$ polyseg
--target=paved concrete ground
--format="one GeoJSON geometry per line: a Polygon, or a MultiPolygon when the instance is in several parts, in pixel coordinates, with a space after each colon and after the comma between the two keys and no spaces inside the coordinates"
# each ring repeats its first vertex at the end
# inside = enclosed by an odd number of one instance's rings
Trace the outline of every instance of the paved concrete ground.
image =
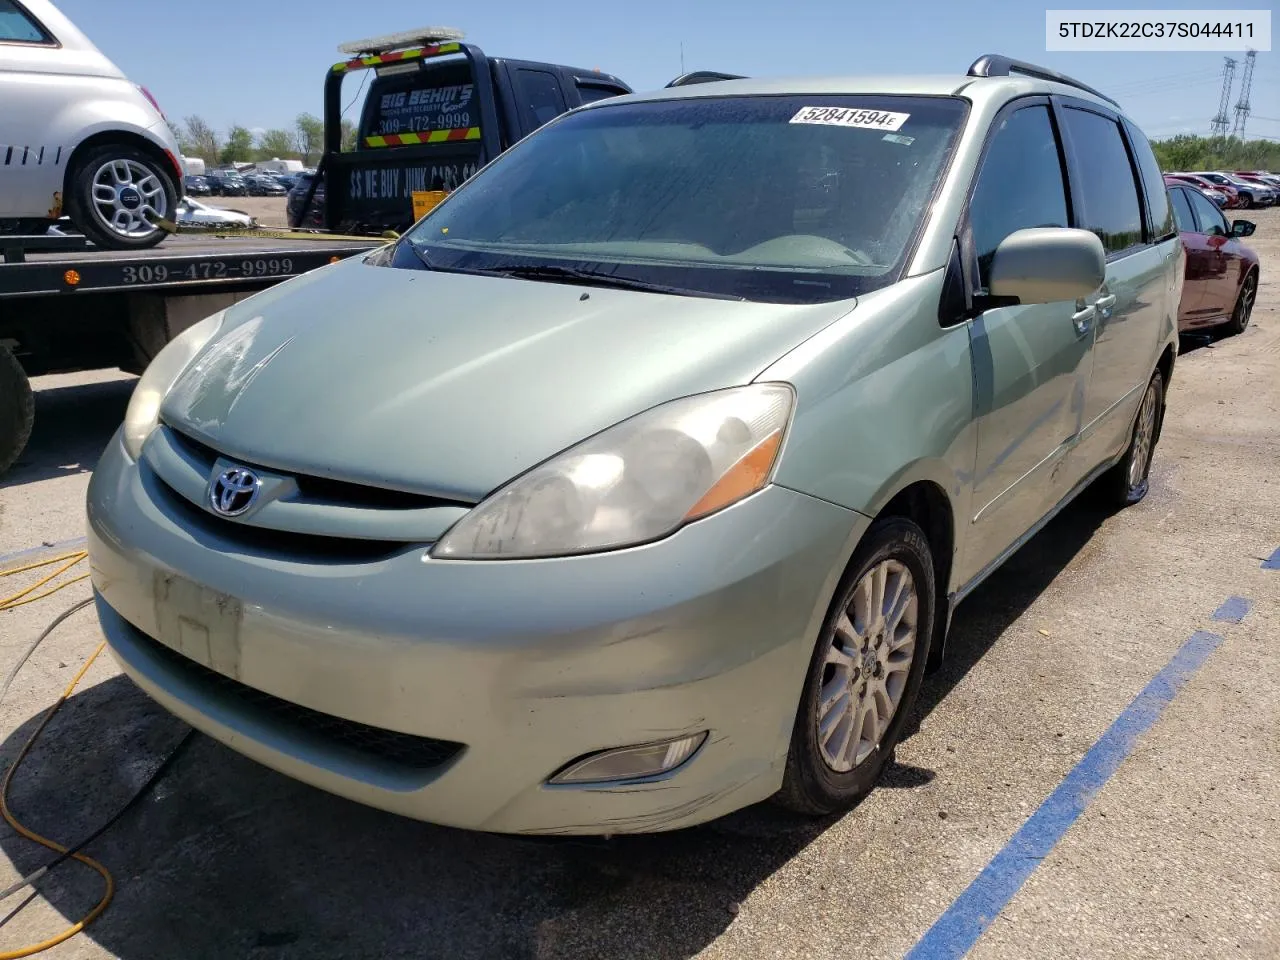
{"type": "MultiPolygon", "coordinates": [[[[1194,631],[1213,628],[1225,639],[977,943],[970,956],[984,960],[1074,957],[1280,957],[1280,570],[1262,570],[1261,563],[1280,543],[1280,210],[1256,214],[1264,281],[1252,327],[1242,336],[1185,351],[1178,363],[1149,498],[1121,515],[1104,515],[1087,501],[1068,509],[956,613],[951,662],[925,685],[916,730],[903,744],[883,786],[846,817],[804,826],[757,808],[702,829],[617,843],[535,843],[437,828],[365,809],[285,779],[200,738],[150,801],[91,848],[119,882],[115,902],[88,931],[48,955],[55,958],[346,958],[899,957],[928,929],[1194,631]],[[1231,594],[1254,601],[1243,623],[1214,623],[1209,616],[1231,594]]],[[[51,726],[15,782],[11,806],[33,827],[66,840],[88,832],[130,794],[185,730],[120,678],[105,656],[51,726]]],[[[87,471],[125,406],[132,380],[107,373],[41,381],[35,443],[0,492],[0,554],[80,536],[87,471]]],[[[39,716],[100,639],[91,612],[84,610],[41,646],[0,711],[0,762],[9,763],[39,716]]],[[[42,939],[91,908],[100,890],[97,875],[73,863],[41,885],[41,897],[0,933],[0,950],[42,939]]],[[[49,599],[0,615],[0,667],[5,668],[46,622],[88,590],[79,582],[49,599]]],[[[43,861],[45,855],[0,826],[0,885],[43,861]]]]}

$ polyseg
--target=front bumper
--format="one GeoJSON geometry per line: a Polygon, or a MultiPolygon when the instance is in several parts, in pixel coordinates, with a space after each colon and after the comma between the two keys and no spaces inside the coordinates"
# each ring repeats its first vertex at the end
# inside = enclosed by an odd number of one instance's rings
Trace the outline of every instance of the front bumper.
{"type": "Polygon", "coordinates": [[[228,520],[192,515],[146,466],[130,460],[116,436],[99,463],[88,490],[89,552],[100,621],[116,660],[135,682],[169,710],[228,746],[292,777],[372,806],[446,825],[500,832],[614,834],[672,829],[701,823],[767,797],[778,789],[809,656],[836,582],[867,522],[860,514],[775,486],[654,544],[592,556],[533,561],[478,562],[426,560],[421,545],[373,559],[309,557],[228,538],[228,520]],[[666,776],[611,785],[550,786],[546,779],[572,759],[599,750],[705,732],[711,735],[692,758],[666,776]],[[286,715],[294,703],[333,721],[423,738],[462,746],[436,765],[404,764],[392,753],[364,750],[365,742],[286,715]],[[273,708],[261,710],[254,699],[263,693],[273,708]]]}

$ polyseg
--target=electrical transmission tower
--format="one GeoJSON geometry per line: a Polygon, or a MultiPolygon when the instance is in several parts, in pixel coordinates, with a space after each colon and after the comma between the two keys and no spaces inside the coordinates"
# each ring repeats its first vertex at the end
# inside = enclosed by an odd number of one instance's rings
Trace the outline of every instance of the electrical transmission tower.
{"type": "Polygon", "coordinates": [[[1228,110],[1231,89],[1237,62],[1233,57],[1225,57],[1223,76],[1223,82],[1218,110],[1211,122],[1211,132],[1217,136],[1225,136],[1230,122],[1230,117],[1228,110]]]}
{"type": "Polygon", "coordinates": [[[1247,120],[1251,109],[1250,102],[1250,91],[1256,57],[1256,50],[1249,49],[1246,54],[1242,75],[1241,94],[1235,106],[1235,120],[1232,132],[1233,137],[1244,138],[1247,120]]]}

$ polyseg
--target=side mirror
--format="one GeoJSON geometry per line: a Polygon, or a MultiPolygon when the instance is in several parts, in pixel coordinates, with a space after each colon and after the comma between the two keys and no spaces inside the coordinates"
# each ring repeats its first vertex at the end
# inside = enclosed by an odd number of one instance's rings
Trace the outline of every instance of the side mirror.
{"type": "Polygon", "coordinates": [[[1246,220],[1234,220],[1231,226],[1231,237],[1247,237],[1252,235],[1256,229],[1256,223],[1246,220]]]}
{"type": "Polygon", "coordinates": [[[996,248],[990,270],[989,295],[1000,303],[1039,304],[1082,299],[1096,292],[1105,280],[1105,251],[1099,238],[1092,232],[1081,229],[1050,227],[1018,230],[1006,237],[996,248]]]}

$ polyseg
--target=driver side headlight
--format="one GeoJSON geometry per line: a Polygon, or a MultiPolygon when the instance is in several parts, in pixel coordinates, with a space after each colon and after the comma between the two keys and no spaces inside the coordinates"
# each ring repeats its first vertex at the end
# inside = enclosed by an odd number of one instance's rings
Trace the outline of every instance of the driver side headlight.
{"type": "Polygon", "coordinates": [[[140,455],[144,442],[157,425],[161,403],[178,378],[195,357],[214,336],[222,322],[226,311],[220,311],[191,326],[166,344],[145,369],[131,396],[125,415],[123,429],[123,443],[130,457],[136,461],[140,455]]]}
{"type": "Polygon", "coordinates": [[[762,383],[701,394],[660,405],[605,430],[522,475],[481,502],[443,536],[430,553],[440,559],[528,559],[589,553],[639,544],[668,535],[686,523],[726,507],[765,487],[772,475],[794,405],[794,391],[785,383],[762,383]]]}

